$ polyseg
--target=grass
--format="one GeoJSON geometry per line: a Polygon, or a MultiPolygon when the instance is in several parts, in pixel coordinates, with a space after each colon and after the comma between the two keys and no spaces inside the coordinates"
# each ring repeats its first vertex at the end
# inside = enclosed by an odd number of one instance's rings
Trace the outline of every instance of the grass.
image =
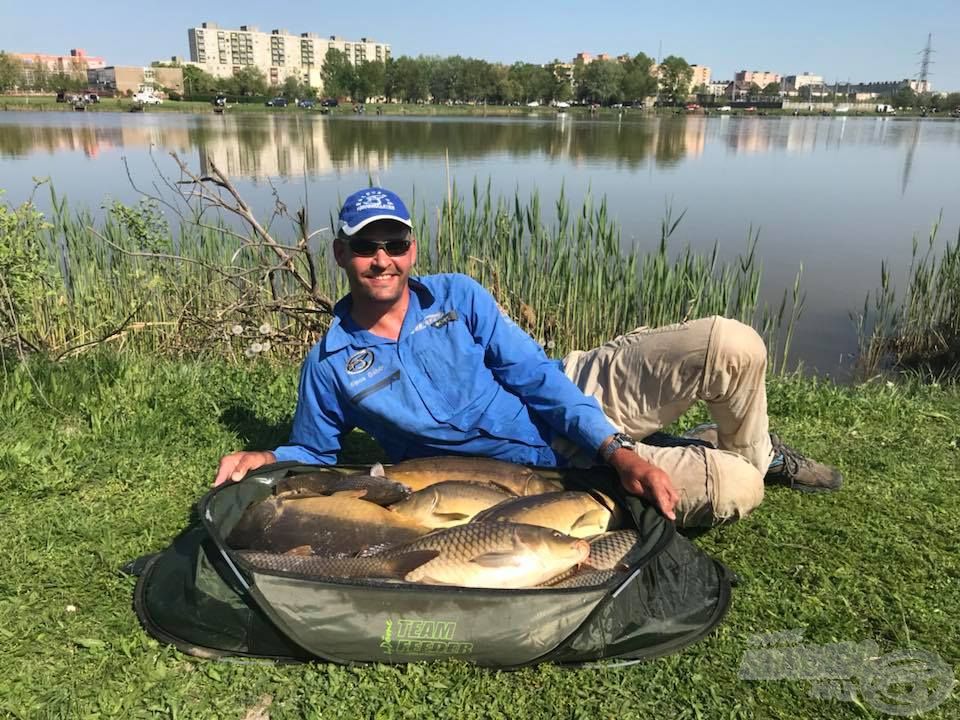
{"type": "MultiPolygon", "coordinates": [[[[864,704],[809,698],[807,681],[744,681],[736,676],[751,634],[803,627],[808,643],[875,640],[883,653],[914,647],[934,652],[952,666],[960,662],[960,580],[958,515],[960,390],[955,386],[874,384],[848,388],[792,377],[771,380],[770,408],[773,424],[790,442],[845,471],[847,486],[837,494],[811,496],[771,487],[762,506],[745,521],[703,535],[695,541],[742,577],[728,618],[711,636],[680,654],[625,668],[570,670],[546,665],[506,674],[451,662],[399,666],[281,665],[198,661],[155,642],[141,630],[131,609],[132,580],[116,572],[131,557],[163,548],[187,523],[192,504],[208,489],[219,455],[232,449],[270,447],[286,438],[294,404],[298,369],[291,363],[162,360],[139,354],[100,351],[61,363],[4,363],[0,384],[0,481],[5,489],[0,538],[6,556],[0,576],[0,716],[18,718],[238,718],[270,698],[270,718],[410,717],[503,718],[884,718],[864,704]]],[[[341,460],[370,463],[381,457],[365,436],[353,434],[341,460]]],[[[960,717],[957,696],[922,717],[960,717]]],[[[697,409],[683,420],[691,425],[705,416],[697,409]]]]}

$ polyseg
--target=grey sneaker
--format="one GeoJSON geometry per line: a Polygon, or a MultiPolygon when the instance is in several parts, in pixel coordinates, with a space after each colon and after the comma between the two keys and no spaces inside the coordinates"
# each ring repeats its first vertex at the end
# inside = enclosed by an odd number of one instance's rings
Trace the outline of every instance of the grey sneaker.
{"type": "Polygon", "coordinates": [[[766,484],[781,484],[802,492],[823,492],[839,490],[843,480],[842,474],[835,468],[808,458],[797,451],[785,445],[775,433],[770,433],[775,457],[764,479],[766,484]]]}

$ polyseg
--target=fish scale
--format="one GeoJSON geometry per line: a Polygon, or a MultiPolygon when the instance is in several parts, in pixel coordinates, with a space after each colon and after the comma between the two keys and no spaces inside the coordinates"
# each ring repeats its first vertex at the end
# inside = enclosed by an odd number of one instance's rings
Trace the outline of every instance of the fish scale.
{"type": "Polygon", "coordinates": [[[325,577],[397,577],[412,582],[480,587],[518,588],[534,586],[556,576],[583,561],[589,551],[588,543],[542,527],[508,523],[475,523],[432,532],[415,540],[391,547],[373,556],[358,558],[309,557],[248,552],[237,554],[254,568],[325,577]]]}
{"type": "Polygon", "coordinates": [[[584,565],[599,570],[611,570],[631,565],[631,553],[640,545],[640,534],[635,530],[627,529],[618,531],[608,532],[590,539],[590,553],[584,565]]]}

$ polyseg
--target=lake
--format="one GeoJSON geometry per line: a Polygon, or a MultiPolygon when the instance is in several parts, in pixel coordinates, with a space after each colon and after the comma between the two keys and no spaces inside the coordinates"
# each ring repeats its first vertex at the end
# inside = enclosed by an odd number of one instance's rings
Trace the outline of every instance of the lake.
{"type": "MultiPolygon", "coordinates": [[[[611,215],[622,226],[622,244],[655,248],[666,206],[685,214],[672,242],[708,251],[717,241],[722,258],[733,258],[745,249],[750,229],[759,230],[765,297],[776,304],[802,265],[806,303],[791,356],[818,372],[844,378],[849,371],[857,341],[850,313],[861,310],[865,295],[879,286],[881,260],[888,260],[901,295],[915,235],[923,242],[942,212],[941,244],[957,236],[960,225],[960,121],[856,117],[626,117],[621,121],[578,119],[565,115],[546,118],[327,117],[303,113],[218,115],[0,112],[0,185],[8,202],[18,203],[30,197],[35,178],[48,177],[73,206],[97,209],[110,200],[135,201],[139,195],[130,182],[148,191],[161,173],[175,178],[177,168],[167,153],[176,152],[192,167],[201,168],[208,157],[237,180],[237,186],[256,210],[268,212],[275,192],[291,208],[307,202],[316,226],[326,225],[339,200],[371,179],[411,198],[415,189],[417,211],[434,215],[446,196],[448,180],[466,194],[474,181],[492,184],[495,196],[539,193],[546,217],[562,189],[575,209],[586,194],[606,198],[611,215]]],[[[49,206],[45,189],[36,198],[41,209],[49,206]]]]}

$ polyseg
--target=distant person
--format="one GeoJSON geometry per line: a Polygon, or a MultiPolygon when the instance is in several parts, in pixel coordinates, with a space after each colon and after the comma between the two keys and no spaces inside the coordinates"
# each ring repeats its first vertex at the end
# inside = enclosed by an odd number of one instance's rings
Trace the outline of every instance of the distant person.
{"type": "Polygon", "coordinates": [[[551,466],[607,464],[615,468],[626,491],[642,496],[682,526],[704,526],[733,521],[752,511],[763,499],[765,482],[783,483],[802,490],[835,490],[842,483],[839,471],[806,458],[769,433],[765,381],[767,354],[763,341],[752,328],[732,319],[712,317],[655,329],[639,328],[590,351],[570,353],[562,362],[548,359],[539,345],[499,308],[493,296],[470,277],[458,274],[411,276],[418,252],[409,212],[397,194],[382,188],[366,188],[349,196],[341,209],[332,253],[349,280],[350,292],[335,305],[332,325],[304,360],[290,441],[272,451],[237,452],[222,457],[214,484],[240,479],[256,467],[278,461],[336,464],[344,436],[357,426],[381,444],[391,461],[439,455],[483,456],[530,465],[551,466]],[[671,423],[696,401],[704,400],[717,425],[713,438],[720,449],[701,445],[658,447],[637,442],[671,423]]]}

